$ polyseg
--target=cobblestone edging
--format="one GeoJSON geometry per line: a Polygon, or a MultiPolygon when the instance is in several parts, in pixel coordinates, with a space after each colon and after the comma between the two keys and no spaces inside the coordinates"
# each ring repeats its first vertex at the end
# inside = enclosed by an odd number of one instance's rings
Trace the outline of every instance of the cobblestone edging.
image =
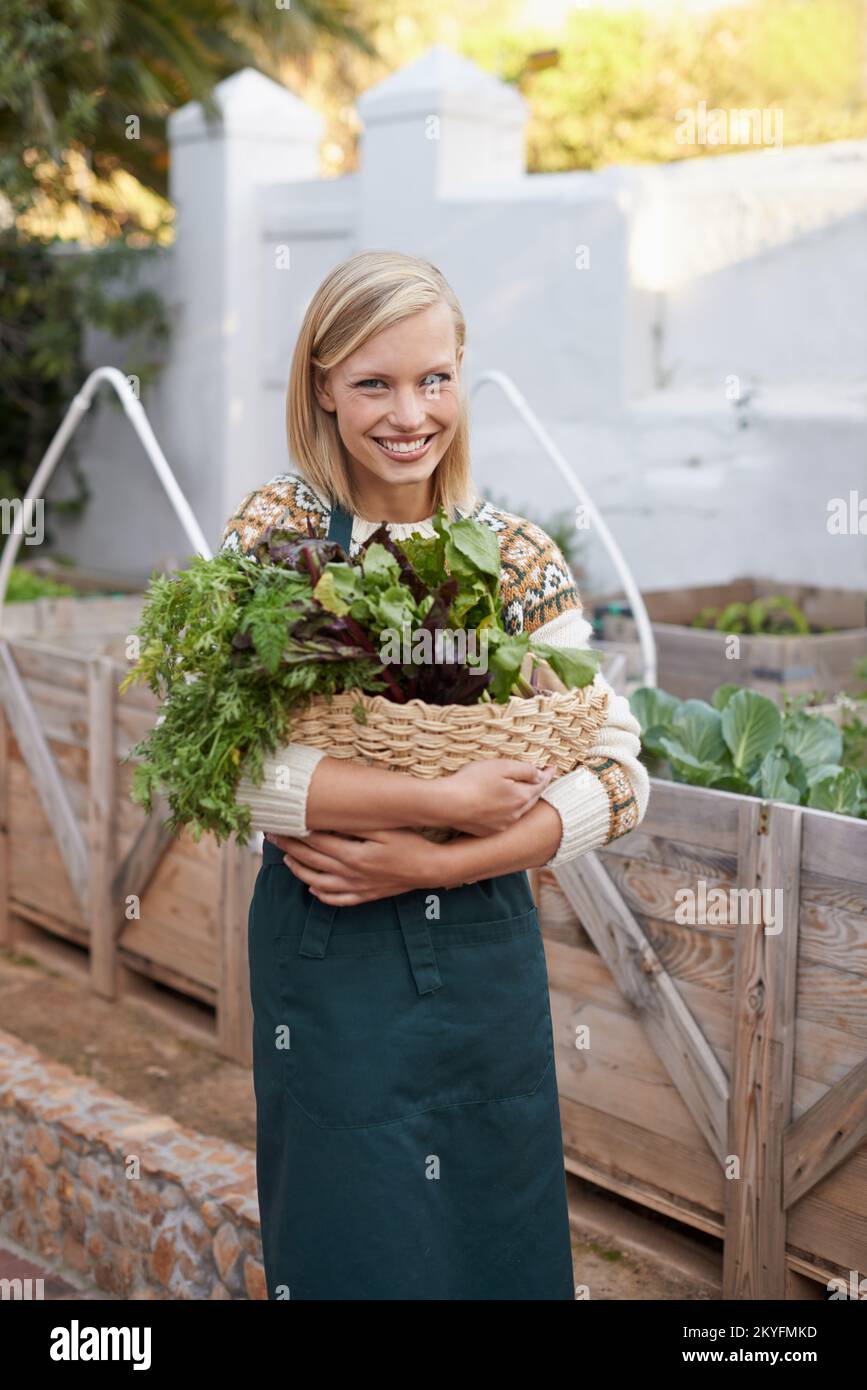
{"type": "Polygon", "coordinates": [[[0,1231],[24,1248],[90,1280],[109,1295],[122,1299],[267,1299],[260,1242],[254,1154],[238,1145],[200,1134],[122,1098],[63,1065],[47,1060],[37,1049],[0,1030],[0,1231]]]}

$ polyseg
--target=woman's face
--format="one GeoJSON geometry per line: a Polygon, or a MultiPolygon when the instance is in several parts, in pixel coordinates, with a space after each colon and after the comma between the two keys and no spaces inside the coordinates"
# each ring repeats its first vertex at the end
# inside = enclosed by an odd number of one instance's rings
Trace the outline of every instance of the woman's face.
{"type": "Polygon", "coordinates": [[[367,481],[376,495],[382,485],[420,485],[430,478],[455,434],[461,407],[459,376],[463,347],[456,353],[454,318],[447,304],[442,300],[379,332],[316,382],[314,387],[320,406],[336,413],[339,431],[357,485],[363,490],[367,481]]]}

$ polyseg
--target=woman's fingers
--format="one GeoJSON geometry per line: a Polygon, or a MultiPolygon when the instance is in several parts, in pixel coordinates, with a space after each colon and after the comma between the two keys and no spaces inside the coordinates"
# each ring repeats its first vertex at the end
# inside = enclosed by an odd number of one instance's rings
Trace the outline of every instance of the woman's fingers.
{"type": "Polygon", "coordinates": [[[287,854],[289,865],[294,874],[314,890],[318,892],[322,891],[343,892],[353,891],[357,886],[342,875],[314,869],[294,859],[292,855],[287,854]]]}
{"type": "Polygon", "coordinates": [[[534,764],[525,762],[515,759],[501,759],[503,774],[516,781],[534,783],[539,780],[541,770],[534,764]]]}
{"type": "Polygon", "coordinates": [[[340,871],[344,866],[330,854],[325,853],[309,845],[303,840],[293,840],[286,852],[293,860],[313,870],[329,873],[340,871]]]}

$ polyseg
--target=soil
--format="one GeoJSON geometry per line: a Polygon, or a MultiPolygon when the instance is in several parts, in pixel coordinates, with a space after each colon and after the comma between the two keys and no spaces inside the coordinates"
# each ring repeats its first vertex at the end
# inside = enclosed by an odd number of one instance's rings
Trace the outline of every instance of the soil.
{"type": "Polygon", "coordinates": [[[694,1280],[670,1267],[601,1239],[581,1239],[573,1234],[572,1246],[575,1281],[580,1294],[582,1284],[588,1291],[583,1295],[593,1301],[640,1300],[687,1301],[710,1300],[713,1296],[709,1290],[698,1286],[694,1280]]]}
{"type": "Polygon", "coordinates": [[[183,1125],[255,1149],[255,1103],[251,1070],[217,1056],[205,1045],[173,1033],[168,1026],[131,1002],[108,1002],[92,994],[84,984],[50,970],[26,955],[0,948],[0,1027],[38,1048],[45,1055],[132,1101],[171,1117],[183,1125]]]}

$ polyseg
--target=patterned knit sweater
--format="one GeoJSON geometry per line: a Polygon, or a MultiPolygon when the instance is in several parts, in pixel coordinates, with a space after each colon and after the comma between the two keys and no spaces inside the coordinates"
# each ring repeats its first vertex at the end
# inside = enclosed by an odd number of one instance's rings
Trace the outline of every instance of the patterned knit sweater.
{"type": "MultiPolygon", "coordinates": [[[[572,772],[555,779],[542,795],[558,810],[562,825],[561,843],[546,867],[555,867],[634,828],[645,814],[649,790],[648,774],[639,760],[641,730],[624,697],[618,696],[600,673],[593,683],[608,694],[607,718],[587,759],[572,772]]],[[[508,632],[526,631],[534,640],[560,646],[586,648],[592,629],[585,619],[572,573],[557,544],[536,524],[481,500],[468,515],[488,525],[498,537],[501,557],[501,588],[504,624],[508,632]]],[[[298,474],[282,473],[246,495],[225,526],[219,547],[248,553],[268,526],[277,525],[306,534],[308,516],[317,537],[327,535],[331,509],[298,474]]],[[[306,804],[311,775],[325,751],[291,743],[265,759],[265,776],[259,788],[243,775],[236,795],[251,807],[252,829],[293,836],[307,836],[306,804]]],[[[389,532],[396,541],[412,534],[434,536],[432,518],[412,523],[388,523],[389,532]]],[[[354,516],[349,554],[352,559],[379,523],[354,516]]]]}

